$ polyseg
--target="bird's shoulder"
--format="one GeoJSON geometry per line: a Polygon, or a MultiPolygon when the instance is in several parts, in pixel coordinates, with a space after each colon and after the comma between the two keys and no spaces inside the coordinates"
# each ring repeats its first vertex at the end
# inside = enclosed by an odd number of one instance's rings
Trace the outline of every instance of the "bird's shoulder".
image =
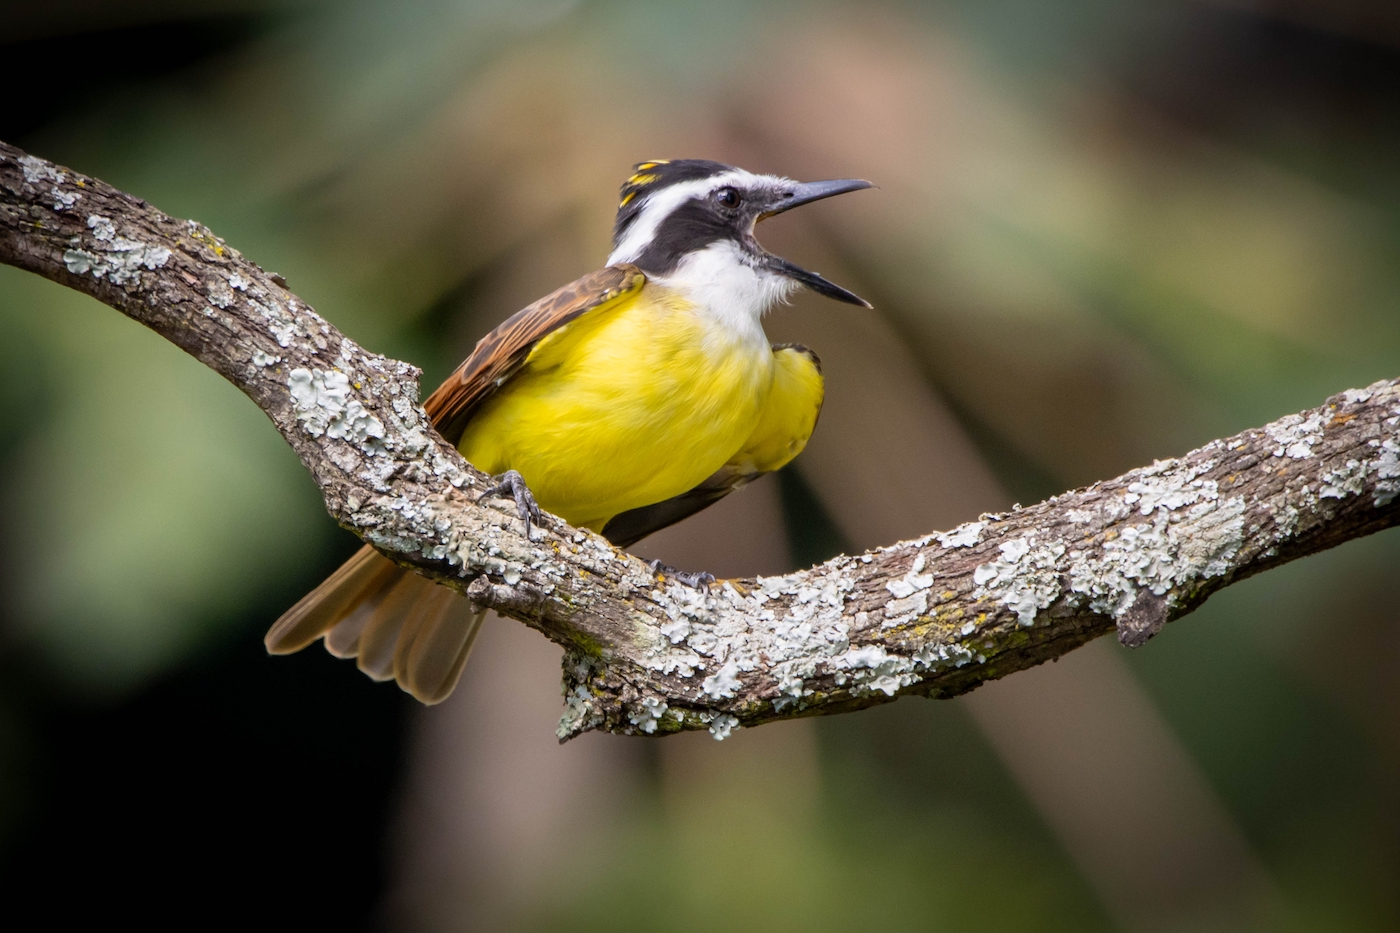
{"type": "Polygon", "coordinates": [[[482,338],[468,357],[424,402],[425,411],[443,437],[455,443],[473,414],[485,400],[519,370],[540,340],[589,312],[609,306],[639,291],[646,282],[645,274],[635,265],[623,262],[590,273],[542,298],[518,312],[482,338]]]}

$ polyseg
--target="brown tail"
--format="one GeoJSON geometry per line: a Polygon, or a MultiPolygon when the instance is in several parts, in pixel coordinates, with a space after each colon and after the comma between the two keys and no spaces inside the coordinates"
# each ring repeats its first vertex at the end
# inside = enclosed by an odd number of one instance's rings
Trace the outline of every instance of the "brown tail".
{"type": "Polygon", "coordinates": [[[456,686],[485,612],[453,591],[422,576],[399,567],[366,545],[325,581],[273,624],[264,641],[270,654],[291,654],[324,636],[327,651],[340,658],[357,658],[357,666],[375,680],[396,679],[401,688],[428,706],[448,698],[456,686]]]}

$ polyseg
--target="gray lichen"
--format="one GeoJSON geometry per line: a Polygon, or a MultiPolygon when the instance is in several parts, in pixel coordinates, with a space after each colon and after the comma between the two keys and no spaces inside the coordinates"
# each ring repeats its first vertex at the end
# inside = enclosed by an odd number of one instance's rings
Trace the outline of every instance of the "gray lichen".
{"type": "Polygon", "coordinates": [[[1217,504],[1201,503],[1179,517],[1168,511],[1157,513],[1150,522],[1125,527],[1111,540],[1105,541],[1098,552],[1071,552],[1070,589],[1087,597],[1091,609],[1118,619],[1134,605],[1140,587],[1158,596],[1202,579],[1223,575],[1243,542],[1245,501],[1237,496],[1217,504]]]}
{"type": "Polygon", "coordinates": [[[67,180],[67,175],[45,160],[28,155],[24,155],[17,159],[21,169],[25,183],[34,186],[40,186],[47,182],[51,182],[60,184],[67,180]]]}
{"type": "Polygon", "coordinates": [[[1324,472],[1321,476],[1321,486],[1318,493],[1319,498],[1335,498],[1340,499],[1353,495],[1357,495],[1362,492],[1369,464],[1352,458],[1340,468],[1324,472]]]}
{"type": "Polygon", "coordinates": [[[716,740],[722,741],[729,737],[733,730],[739,727],[739,719],[731,714],[718,714],[711,722],[709,731],[716,740]]]}
{"type": "Polygon", "coordinates": [[[352,398],[349,377],[338,371],[309,370],[298,366],[288,374],[288,387],[298,421],[302,422],[305,432],[314,437],[325,435],[332,438],[349,440],[368,453],[376,453],[385,434],[383,423],[374,415],[366,410],[359,399],[352,398]]]}
{"type": "Polygon", "coordinates": [[[651,696],[643,698],[637,706],[629,714],[629,721],[640,731],[646,734],[653,734],[656,730],[658,724],[667,711],[668,707],[667,701],[651,696]]]}
{"type": "Polygon", "coordinates": [[[1373,505],[1378,508],[1391,504],[1400,493],[1400,445],[1394,438],[1388,438],[1382,441],[1371,441],[1381,451],[1374,462],[1374,474],[1377,478],[1373,495],[1373,505]]]}
{"type": "MultiPolygon", "coordinates": [[[[118,235],[111,219],[98,215],[91,215],[86,222],[95,239],[106,244],[105,252],[96,253],[78,248],[67,249],[63,256],[67,271],[74,274],[91,274],[98,279],[104,278],[116,285],[140,285],[142,269],[155,270],[164,266],[172,254],[168,248],[150,245],[118,235]]],[[[74,237],[75,247],[79,241],[74,237]]]]}
{"type": "Polygon", "coordinates": [[[1322,414],[1318,412],[1289,415],[1265,426],[1264,430],[1278,445],[1273,452],[1273,456],[1294,459],[1305,459],[1313,456],[1313,447],[1323,436],[1324,423],[1322,414]]]}
{"type": "Polygon", "coordinates": [[[1039,544],[1034,534],[999,543],[1000,557],[977,567],[974,573],[974,598],[996,600],[1017,614],[1018,624],[1028,627],[1034,624],[1038,612],[1047,607],[1059,596],[1061,590],[1058,561],[1065,552],[1065,545],[1057,540],[1039,544]]]}
{"type": "Polygon", "coordinates": [[[982,531],[988,523],[984,521],[977,521],[963,524],[951,532],[934,534],[932,537],[938,541],[942,548],[962,548],[971,547],[978,543],[982,531]]]}

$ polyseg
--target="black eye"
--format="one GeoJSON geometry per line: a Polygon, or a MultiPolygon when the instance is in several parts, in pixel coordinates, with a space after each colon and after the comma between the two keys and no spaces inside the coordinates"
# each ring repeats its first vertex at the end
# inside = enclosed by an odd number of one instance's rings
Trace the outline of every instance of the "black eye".
{"type": "Polygon", "coordinates": [[[724,207],[731,209],[736,208],[742,203],[742,196],[738,190],[732,187],[727,186],[717,190],[714,196],[717,202],[724,207]]]}

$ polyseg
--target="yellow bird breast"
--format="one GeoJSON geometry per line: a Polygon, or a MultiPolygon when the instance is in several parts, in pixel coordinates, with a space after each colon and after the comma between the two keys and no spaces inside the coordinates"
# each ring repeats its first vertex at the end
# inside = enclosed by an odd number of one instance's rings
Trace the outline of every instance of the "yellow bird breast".
{"type": "Polygon", "coordinates": [[[819,364],[811,351],[790,344],[772,349],[775,367],[771,387],[756,427],[728,463],[740,474],[760,474],[776,471],[796,457],[805,447],[816,425],[824,397],[824,382],[819,364]]]}
{"type": "Polygon", "coordinates": [[[774,355],[756,324],[757,336],[737,333],[673,293],[649,283],[633,297],[586,314],[540,340],[521,369],[472,417],[458,445],[466,459],[493,475],[513,468],[521,473],[541,506],[573,524],[599,530],[615,514],[668,499],[690,490],[723,466],[755,432],[773,383],[774,355]]]}

